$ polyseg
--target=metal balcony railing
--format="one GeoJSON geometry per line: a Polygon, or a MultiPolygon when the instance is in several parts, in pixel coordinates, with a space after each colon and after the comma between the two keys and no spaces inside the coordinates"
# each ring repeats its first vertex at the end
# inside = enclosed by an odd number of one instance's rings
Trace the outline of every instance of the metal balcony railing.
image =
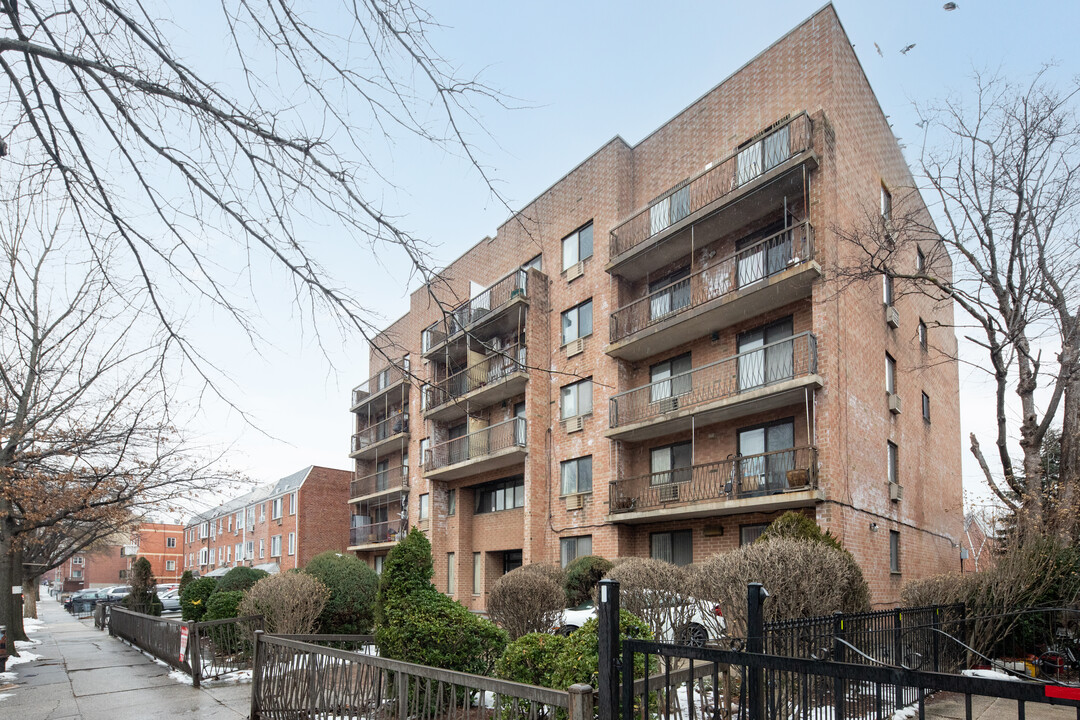
{"type": "Polygon", "coordinates": [[[409,424],[409,417],[406,411],[389,416],[383,420],[361,430],[353,435],[351,452],[356,453],[388,438],[403,432],[408,432],[409,424]]]}
{"type": "Polygon", "coordinates": [[[350,529],[350,545],[355,546],[376,543],[395,542],[403,536],[407,529],[407,522],[401,518],[377,523],[355,526],[350,529]]]}
{"type": "Polygon", "coordinates": [[[807,114],[803,112],[772,129],[754,142],[728,156],[709,169],[679,185],[610,231],[610,255],[612,259],[642,244],[672,225],[743,186],[798,154],[812,148],[812,124],[807,114]]]}
{"type": "Polygon", "coordinates": [[[510,447],[526,448],[526,418],[515,417],[508,420],[482,429],[437,445],[428,449],[425,459],[425,469],[430,471],[470,460],[480,459],[510,447]]]}
{"type": "Polygon", "coordinates": [[[514,373],[524,371],[526,367],[526,348],[522,345],[513,345],[503,350],[497,351],[492,355],[473,365],[448,377],[440,382],[428,386],[424,405],[425,409],[432,409],[486,386],[494,384],[514,373]]]}
{"type": "Polygon", "coordinates": [[[815,374],[817,370],[816,338],[812,333],[806,332],[693,369],[688,372],[625,391],[612,397],[609,402],[609,426],[616,428],[664,416],[684,409],[698,407],[788,380],[815,374]]]}
{"type": "Polygon", "coordinates": [[[613,312],[610,317],[609,341],[614,343],[642,330],[711,301],[750,287],[762,280],[814,258],[813,227],[807,222],[784,230],[759,241],[719,260],[707,267],[631,302],[613,312]]]}
{"type": "Polygon", "coordinates": [[[361,497],[384,491],[408,488],[408,467],[399,465],[361,477],[354,479],[350,484],[350,498],[361,497]]]}
{"type": "Polygon", "coordinates": [[[610,514],[660,509],[678,504],[725,500],[771,495],[787,491],[816,489],[818,484],[816,447],[806,446],[753,455],[733,457],[721,461],[611,481],[609,488],[610,514]]]}
{"type": "Polygon", "coordinates": [[[354,407],[360,404],[369,397],[407,378],[409,373],[409,360],[407,356],[393,362],[389,367],[382,369],[352,391],[352,406],[354,407]]]}
{"type": "Polygon", "coordinates": [[[517,269],[492,285],[475,297],[449,311],[445,316],[422,331],[422,351],[425,352],[460,333],[466,327],[499,309],[513,299],[527,296],[527,270],[517,269]]]}

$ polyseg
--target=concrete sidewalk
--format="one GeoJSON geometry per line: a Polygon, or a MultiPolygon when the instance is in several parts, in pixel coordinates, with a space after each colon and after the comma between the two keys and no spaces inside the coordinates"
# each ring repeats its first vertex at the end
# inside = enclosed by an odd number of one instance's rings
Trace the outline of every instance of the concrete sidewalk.
{"type": "Polygon", "coordinates": [[[159,664],[139,651],[93,627],[92,620],[77,621],[52,598],[45,596],[39,603],[39,616],[46,624],[29,636],[40,643],[30,649],[40,660],[9,666],[14,675],[0,675],[0,717],[24,720],[56,720],[80,718],[84,720],[135,720],[196,718],[230,720],[248,717],[251,684],[213,686],[196,689],[170,676],[171,669],[159,664]]]}

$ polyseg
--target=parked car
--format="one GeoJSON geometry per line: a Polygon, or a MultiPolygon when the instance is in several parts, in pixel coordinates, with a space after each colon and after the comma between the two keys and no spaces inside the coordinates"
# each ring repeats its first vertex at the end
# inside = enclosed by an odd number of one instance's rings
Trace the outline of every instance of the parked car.
{"type": "MultiPolygon", "coordinates": [[[[723,637],[726,630],[726,623],[720,605],[687,597],[686,600],[690,614],[690,621],[678,628],[661,628],[657,641],[698,647],[702,647],[711,641],[718,641],[723,637]]],[[[590,619],[597,617],[597,609],[591,601],[580,606],[564,610],[560,627],[556,629],[559,634],[568,635],[578,629],[590,619]]]]}
{"type": "Polygon", "coordinates": [[[159,598],[163,606],[163,612],[177,612],[181,611],[179,592],[178,588],[177,589],[169,590],[159,595],[159,598]]]}
{"type": "Polygon", "coordinates": [[[117,586],[115,587],[109,588],[109,591],[104,599],[110,602],[118,602],[127,596],[131,591],[130,586],[117,586]]]}
{"type": "Polygon", "coordinates": [[[179,589],[179,583],[160,583],[156,585],[156,593],[160,596],[167,592],[179,589]]]}
{"type": "Polygon", "coordinates": [[[85,589],[74,592],[64,600],[64,608],[69,611],[72,611],[76,603],[84,603],[88,601],[91,596],[95,596],[95,601],[96,599],[97,589],[85,589]]]}

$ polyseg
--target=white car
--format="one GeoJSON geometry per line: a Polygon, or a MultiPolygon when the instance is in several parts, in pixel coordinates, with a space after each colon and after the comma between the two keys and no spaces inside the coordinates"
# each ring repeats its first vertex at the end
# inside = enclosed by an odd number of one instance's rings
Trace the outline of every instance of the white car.
{"type": "MultiPolygon", "coordinates": [[[[690,616],[689,621],[676,628],[662,627],[657,641],[700,647],[704,647],[709,641],[722,639],[726,629],[726,623],[720,605],[697,600],[688,596],[686,609],[690,616]]],[[[597,617],[597,609],[591,601],[580,606],[563,610],[561,625],[556,629],[559,634],[568,635],[578,629],[589,620],[597,617]]]]}
{"type": "Polygon", "coordinates": [[[159,595],[159,599],[162,603],[163,607],[163,612],[179,612],[181,609],[179,594],[179,590],[173,589],[174,590],[169,590],[159,595]]]}

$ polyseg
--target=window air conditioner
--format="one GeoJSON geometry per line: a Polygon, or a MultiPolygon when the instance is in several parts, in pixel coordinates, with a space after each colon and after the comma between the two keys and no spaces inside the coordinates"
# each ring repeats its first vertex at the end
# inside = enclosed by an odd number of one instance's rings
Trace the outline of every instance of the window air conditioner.
{"type": "Polygon", "coordinates": [[[900,396],[896,393],[887,393],[888,410],[893,414],[901,414],[902,405],[900,396]]]}

